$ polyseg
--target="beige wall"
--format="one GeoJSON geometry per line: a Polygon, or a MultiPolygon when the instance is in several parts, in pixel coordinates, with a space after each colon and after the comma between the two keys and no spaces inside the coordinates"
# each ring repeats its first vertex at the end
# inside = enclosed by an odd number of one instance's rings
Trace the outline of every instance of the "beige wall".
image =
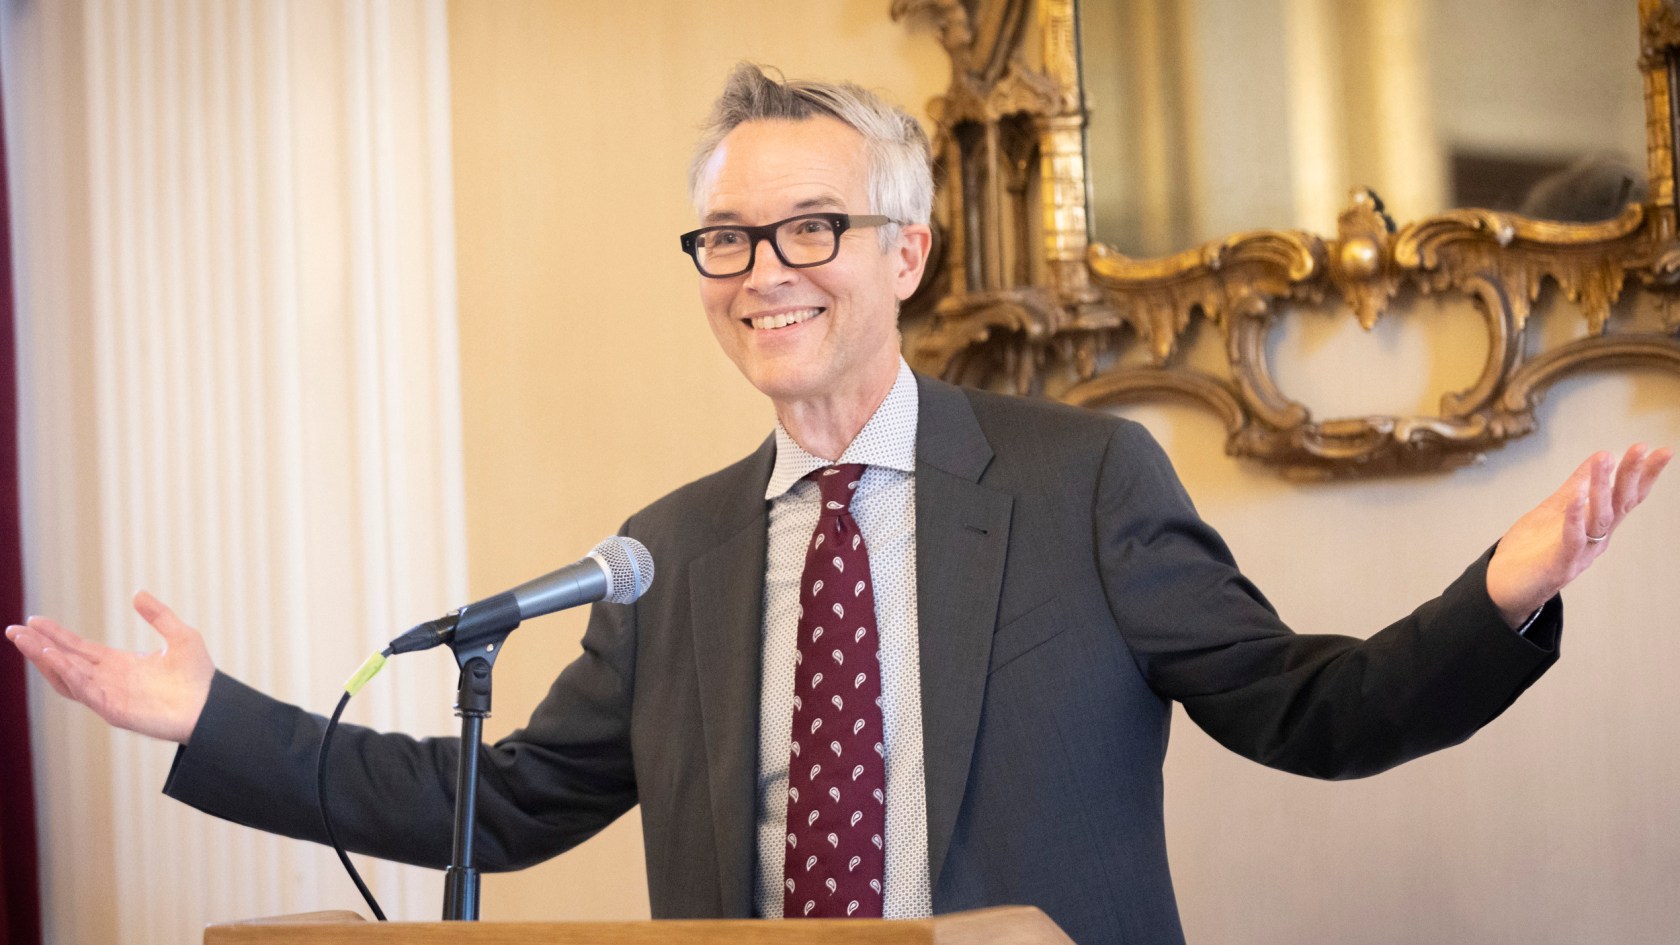
{"type": "MultiPolygon", "coordinates": [[[[456,0],[450,8],[470,580],[475,593],[492,592],[577,555],[645,502],[748,451],[768,432],[770,412],[717,352],[694,302],[694,274],[674,238],[691,223],[681,180],[692,135],[725,71],[743,57],[781,65],[789,74],[851,77],[917,109],[945,85],[946,66],[935,41],[887,21],[887,0],[648,2],[630,5],[456,0]]],[[[1473,743],[1363,783],[1320,784],[1268,771],[1221,752],[1190,725],[1179,725],[1167,771],[1174,869],[1192,942],[1670,942],[1680,919],[1671,884],[1680,866],[1680,753],[1671,734],[1680,724],[1668,677],[1680,663],[1673,615],[1680,610],[1669,549],[1680,526],[1680,482],[1670,482],[1569,599],[1568,658],[1532,693],[1473,743]]],[[[1622,375],[1566,382],[1545,405],[1542,432],[1458,474],[1379,483],[1296,486],[1223,457],[1218,425],[1204,414],[1162,408],[1137,411],[1164,441],[1205,515],[1223,530],[1241,561],[1298,629],[1368,632],[1437,590],[1591,450],[1641,438],[1680,443],[1680,380],[1622,375]]],[[[1385,323],[1370,337],[1328,324],[1278,345],[1284,382],[1362,410],[1416,408],[1422,373],[1436,386],[1476,356],[1433,359],[1410,339],[1430,321],[1450,325],[1471,313],[1450,309],[1385,323]]],[[[589,918],[645,915],[639,828],[633,815],[581,848],[537,869],[488,881],[484,911],[489,918],[589,918]]],[[[501,665],[495,732],[516,726],[575,649],[583,615],[572,612],[520,631],[501,665]]],[[[1479,333],[1445,327],[1431,343],[1475,346],[1479,333]]]]}

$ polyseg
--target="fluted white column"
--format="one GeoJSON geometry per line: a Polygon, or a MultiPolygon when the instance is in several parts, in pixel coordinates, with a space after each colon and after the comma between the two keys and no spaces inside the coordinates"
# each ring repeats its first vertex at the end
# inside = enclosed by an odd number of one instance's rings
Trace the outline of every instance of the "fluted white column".
{"type": "MultiPolygon", "coordinates": [[[[396,631],[462,600],[465,590],[446,27],[444,0],[162,0],[142,3],[8,4],[0,8],[19,292],[26,561],[30,604],[118,647],[151,649],[157,641],[128,607],[135,588],[150,588],[205,632],[220,667],[276,695],[325,712],[345,675],[396,631]]],[[[49,936],[53,942],[192,942],[204,922],[360,904],[329,851],[214,821],[159,796],[173,750],[124,733],[110,733],[38,685],[33,693],[49,936]]],[[[452,663],[430,653],[388,668],[351,706],[357,720],[429,734],[451,730],[452,663]]],[[[437,873],[375,865],[367,876],[394,917],[434,918],[442,889],[437,873]]]]}

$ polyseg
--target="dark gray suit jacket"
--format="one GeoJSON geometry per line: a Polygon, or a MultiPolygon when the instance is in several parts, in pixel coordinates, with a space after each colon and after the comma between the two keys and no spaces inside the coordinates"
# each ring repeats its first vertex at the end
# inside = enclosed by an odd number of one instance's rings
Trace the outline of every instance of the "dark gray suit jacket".
{"type": "MultiPolygon", "coordinates": [[[[1371,638],[1293,635],[1236,567],[1219,537],[1199,520],[1160,449],[1137,424],[1087,411],[970,391],[922,378],[917,464],[918,599],[930,868],[936,912],[1015,902],[1040,906],[1079,942],[1172,945],[1183,942],[1166,861],[1161,775],[1173,699],[1223,745],[1267,765],[1318,777],[1358,777],[1460,741],[1495,717],[1554,660],[1562,606],[1554,599],[1525,640],[1508,629],[1485,593],[1485,555],[1439,597],[1371,638]]],[[[750,916],[753,890],[761,621],[772,440],[741,462],[678,490],[629,519],[624,531],[647,544],[659,566],[655,586],[633,607],[597,606],[577,660],[563,671],[527,726],[484,752],[478,848],[483,868],[517,869],[567,850],[640,802],[652,907],[655,917],[750,916]]],[[[311,770],[322,721],[218,675],[208,707],[165,790],[211,813],[272,831],[320,840],[311,770]]],[[[335,744],[331,790],[341,834],[353,850],[439,867],[447,862],[457,743],[346,729],[335,744]]]]}

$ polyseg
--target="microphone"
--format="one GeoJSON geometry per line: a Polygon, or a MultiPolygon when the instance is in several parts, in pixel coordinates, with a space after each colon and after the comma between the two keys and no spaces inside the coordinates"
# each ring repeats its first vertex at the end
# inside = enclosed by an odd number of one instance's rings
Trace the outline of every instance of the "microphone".
{"type": "Polygon", "coordinates": [[[655,565],[645,546],[633,538],[614,536],[599,542],[585,558],[509,590],[463,607],[440,618],[417,625],[389,643],[390,653],[407,653],[447,644],[458,649],[477,647],[496,640],[518,626],[522,621],[584,604],[602,601],[623,604],[634,602],[652,586],[655,565]]]}

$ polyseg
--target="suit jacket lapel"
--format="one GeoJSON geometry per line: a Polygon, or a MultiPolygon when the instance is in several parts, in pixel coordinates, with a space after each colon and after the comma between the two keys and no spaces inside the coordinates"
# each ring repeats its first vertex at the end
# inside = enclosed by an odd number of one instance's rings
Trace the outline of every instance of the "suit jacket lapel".
{"type": "Polygon", "coordinates": [[[930,880],[935,891],[966,787],[979,720],[1002,582],[1013,498],[977,483],[994,455],[962,391],[921,377],[917,456],[917,507],[918,609],[922,715],[927,798],[930,880]]]}
{"type": "Polygon", "coordinates": [[[723,490],[727,504],[717,510],[712,524],[719,541],[716,547],[695,561],[690,572],[691,615],[708,770],[712,816],[718,860],[716,867],[723,916],[749,916],[752,909],[752,879],[756,857],[756,794],[763,593],[767,535],[767,508],[762,496],[774,458],[774,438],[769,439],[744,466],[737,487],[723,490]]]}

